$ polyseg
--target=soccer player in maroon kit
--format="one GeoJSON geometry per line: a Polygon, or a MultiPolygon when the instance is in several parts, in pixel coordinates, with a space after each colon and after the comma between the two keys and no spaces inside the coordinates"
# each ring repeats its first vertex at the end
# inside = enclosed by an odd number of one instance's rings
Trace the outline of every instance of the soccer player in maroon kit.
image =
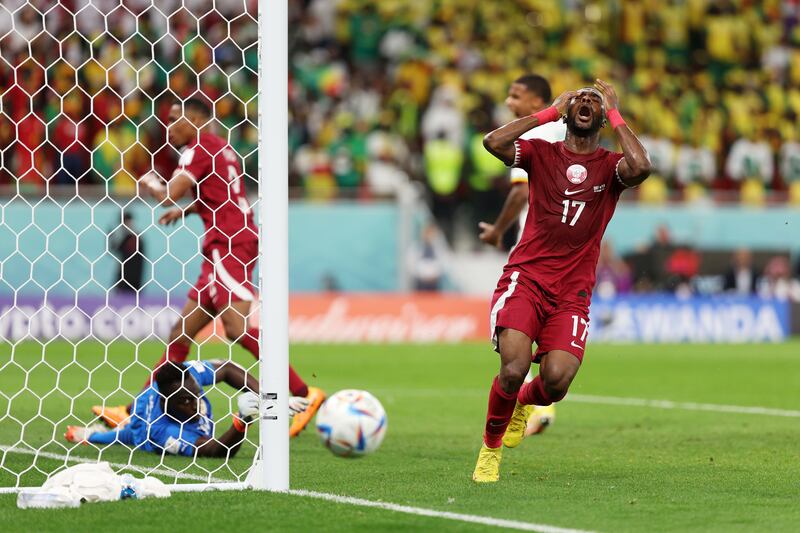
{"type": "MultiPolygon", "coordinates": [[[[548,405],[563,399],[582,362],[588,330],[588,312],[602,237],[622,192],[643,182],[650,173],[651,167],[647,152],[619,114],[617,96],[612,86],[598,79],[594,86],[564,93],[548,109],[513,121],[488,134],[483,141],[486,149],[508,165],[526,170],[530,177],[529,210],[522,238],[510,256],[493,296],[490,320],[493,345],[500,355],[500,372],[491,385],[483,442],[473,476],[475,482],[497,482],[502,454],[502,439],[513,416],[525,417],[525,405],[548,405]],[[533,127],[559,119],[564,115],[568,134],[563,142],[549,143],[538,139],[524,140],[518,138],[533,127]],[[600,131],[607,117],[623,152],[609,152],[599,146],[600,131]],[[522,384],[532,362],[539,363],[539,374],[529,383],[522,384]],[[533,353],[533,342],[537,343],[537,352],[533,353]]],[[[524,423],[514,425],[524,432],[524,423]]]]}
{"type": "MultiPolygon", "coordinates": [[[[139,186],[165,206],[176,205],[179,200],[187,196],[195,197],[187,208],[176,207],[161,215],[159,222],[166,225],[171,224],[190,213],[199,214],[205,226],[205,235],[202,246],[203,261],[200,276],[189,292],[187,302],[171,332],[165,352],[156,366],[156,370],[167,360],[180,363],[186,360],[195,336],[217,316],[221,319],[227,338],[233,342],[237,342],[257,358],[259,357],[258,329],[248,327],[247,318],[253,298],[252,272],[258,257],[258,232],[244,188],[239,157],[226,141],[209,130],[212,116],[210,107],[200,99],[192,98],[173,104],[169,114],[168,141],[174,147],[182,150],[177,167],[166,185],[154,174],[148,173],[139,180],[139,186]]],[[[290,390],[292,395],[309,399],[309,408],[293,417],[290,433],[293,437],[306,426],[324,399],[324,394],[319,388],[308,387],[290,365],[290,390]]],[[[105,408],[96,405],[92,410],[113,427],[127,421],[129,412],[125,406],[105,408]]]]}

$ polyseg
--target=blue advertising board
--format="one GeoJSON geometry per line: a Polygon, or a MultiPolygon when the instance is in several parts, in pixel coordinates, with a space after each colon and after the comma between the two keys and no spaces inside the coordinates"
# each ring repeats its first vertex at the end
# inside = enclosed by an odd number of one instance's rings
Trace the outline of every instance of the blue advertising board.
{"type": "Polygon", "coordinates": [[[790,335],[790,311],[788,302],[751,297],[722,296],[678,298],[673,295],[630,295],[609,299],[593,298],[590,315],[590,340],[597,342],[633,342],[656,343],[687,342],[704,343],[782,342],[790,335]]]}

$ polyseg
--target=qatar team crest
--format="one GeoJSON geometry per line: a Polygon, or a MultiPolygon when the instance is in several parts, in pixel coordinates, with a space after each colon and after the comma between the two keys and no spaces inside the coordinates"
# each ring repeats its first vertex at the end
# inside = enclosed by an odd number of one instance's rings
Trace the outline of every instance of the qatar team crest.
{"type": "Polygon", "coordinates": [[[568,168],[566,172],[566,176],[571,183],[576,185],[583,183],[586,179],[588,174],[587,169],[583,166],[579,164],[573,164],[568,168]]]}

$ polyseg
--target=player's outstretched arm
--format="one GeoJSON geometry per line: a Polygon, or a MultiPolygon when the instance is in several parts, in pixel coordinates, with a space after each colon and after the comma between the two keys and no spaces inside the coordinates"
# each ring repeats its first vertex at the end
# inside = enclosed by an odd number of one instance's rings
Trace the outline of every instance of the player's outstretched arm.
{"type": "Polygon", "coordinates": [[[524,182],[513,183],[513,185],[507,196],[501,211],[493,225],[483,222],[478,223],[481,231],[479,238],[486,243],[498,247],[502,246],[502,236],[519,217],[524,207],[528,203],[529,189],[528,184],[524,182]]]}
{"type": "Polygon", "coordinates": [[[259,389],[258,380],[253,376],[249,374],[240,366],[230,361],[223,361],[216,364],[215,379],[216,382],[224,382],[239,391],[250,391],[258,393],[259,389]]]}
{"type": "Polygon", "coordinates": [[[606,114],[611,125],[615,132],[621,146],[624,156],[617,167],[620,180],[628,187],[633,187],[642,183],[649,175],[651,171],[651,163],[647,151],[633,132],[625,123],[621,117],[618,110],[619,101],[613,86],[597,78],[595,85],[603,96],[606,114]]]}
{"type": "Polygon", "coordinates": [[[483,141],[484,146],[489,152],[509,166],[514,163],[515,151],[514,142],[525,132],[539,125],[556,120],[564,114],[568,101],[577,93],[573,91],[567,91],[561,95],[554,101],[552,106],[527,117],[520,118],[506,124],[486,135],[483,141]]]}
{"type": "Polygon", "coordinates": [[[197,450],[197,455],[201,457],[212,457],[221,458],[225,457],[232,458],[237,454],[244,439],[245,435],[245,428],[238,428],[234,424],[218,439],[203,437],[199,437],[194,445],[197,450]]]}

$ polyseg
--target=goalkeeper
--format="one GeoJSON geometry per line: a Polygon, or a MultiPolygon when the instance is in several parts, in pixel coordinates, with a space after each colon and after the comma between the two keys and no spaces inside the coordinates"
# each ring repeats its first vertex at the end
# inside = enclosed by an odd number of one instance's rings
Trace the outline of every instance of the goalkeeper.
{"type": "MultiPolygon", "coordinates": [[[[164,363],[156,373],[154,382],[137,396],[133,403],[131,421],[124,428],[107,431],[100,423],[88,427],[68,426],[65,437],[70,442],[101,445],[122,444],[145,451],[187,456],[220,457],[233,457],[238,451],[249,424],[257,418],[259,412],[258,381],[235,363],[224,361],[193,361],[180,364],[169,361],[164,363]],[[202,388],[219,382],[226,383],[235,389],[244,392],[238,396],[238,414],[234,415],[232,425],[220,438],[214,438],[214,423],[211,405],[202,388]]],[[[289,400],[290,416],[304,411],[309,405],[307,398],[293,397],[289,400]]]]}

